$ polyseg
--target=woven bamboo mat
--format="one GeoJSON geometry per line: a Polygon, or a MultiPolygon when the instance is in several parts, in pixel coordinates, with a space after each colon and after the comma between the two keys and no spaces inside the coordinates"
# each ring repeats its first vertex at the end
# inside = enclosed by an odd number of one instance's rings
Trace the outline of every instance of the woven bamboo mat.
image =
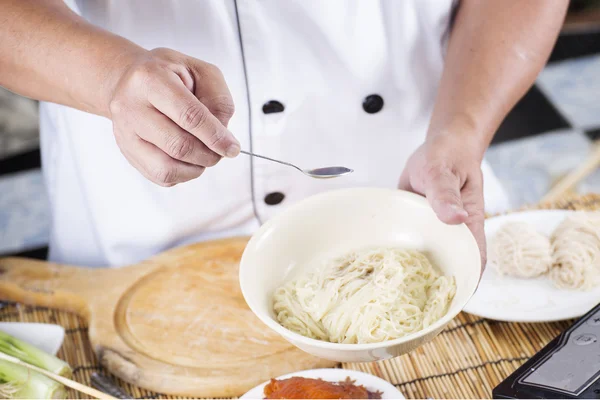
{"type": "MultiPolygon", "coordinates": [[[[491,398],[491,390],[524,362],[570,325],[569,321],[550,323],[507,323],[488,320],[462,313],[450,323],[446,329],[431,342],[406,355],[394,359],[364,364],[353,363],[341,364],[342,368],[357,370],[378,376],[392,383],[408,398],[491,398]]],[[[68,362],[74,369],[74,379],[90,386],[90,376],[94,371],[111,375],[98,364],[87,336],[87,326],[84,320],[74,315],[53,310],[16,304],[0,308],[0,321],[41,322],[58,324],[66,328],[66,337],[58,356],[68,362]]],[[[541,205],[534,208],[547,208],[589,210],[600,210],[600,195],[593,194],[580,197],[569,197],[555,203],[541,205]]],[[[128,393],[135,398],[175,398],[147,391],[130,385],[112,377],[128,393]]],[[[70,398],[82,398],[79,393],[71,391],[70,398]]]]}

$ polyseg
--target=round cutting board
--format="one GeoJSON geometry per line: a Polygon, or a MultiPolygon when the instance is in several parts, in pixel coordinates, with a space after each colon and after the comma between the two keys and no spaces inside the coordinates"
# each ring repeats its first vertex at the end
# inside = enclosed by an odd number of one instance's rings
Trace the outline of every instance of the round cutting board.
{"type": "Polygon", "coordinates": [[[332,362],[318,359],[297,349],[261,323],[247,307],[238,285],[238,263],[248,238],[235,238],[201,243],[168,251],[138,264],[116,269],[95,269],[60,265],[20,258],[0,258],[0,299],[67,310],[78,313],[88,320],[90,340],[101,363],[117,376],[135,385],[162,393],[196,397],[221,397],[236,396],[273,377],[308,368],[332,366],[332,362]]]}

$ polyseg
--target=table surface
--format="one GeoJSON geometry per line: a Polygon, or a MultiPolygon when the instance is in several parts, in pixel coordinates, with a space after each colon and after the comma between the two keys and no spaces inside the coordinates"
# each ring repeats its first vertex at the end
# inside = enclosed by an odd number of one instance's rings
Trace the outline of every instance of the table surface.
{"type": "MultiPolygon", "coordinates": [[[[462,312],[433,340],[410,353],[393,359],[372,363],[344,363],[340,367],[369,373],[382,378],[393,384],[408,398],[491,398],[492,389],[523,363],[570,325],[570,321],[547,323],[510,323],[487,320],[462,312]]],[[[68,362],[73,368],[75,380],[90,386],[90,377],[93,372],[101,372],[110,377],[130,395],[135,398],[174,398],[134,387],[110,375],[98,362],[88,339],[86,321],[75,315],[50,309],[14,304],[0,307],[0,321],[57,323],[66,329],[65,340],[58,356],[68,362]]],[[[591,210],[600,209],[600,195],[587,195],[580,197],[569,197],[555,203],[541,205],[536,208],[550,208],[591,210]]],[[[69,398],[86,397],[76,392],[70,392],[69,398]]]]}

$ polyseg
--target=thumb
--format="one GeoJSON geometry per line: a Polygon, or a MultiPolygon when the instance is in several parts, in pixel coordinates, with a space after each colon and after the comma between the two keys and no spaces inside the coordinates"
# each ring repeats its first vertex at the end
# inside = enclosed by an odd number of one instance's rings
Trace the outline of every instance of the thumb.
{"type": "Polygon", "coordinates": [[[212,151],[222,156],[235,157],[240,153],[240,144],[234,136],[210,110],[210,109],[195,96],[176,74],[165,74],[162,78],[153,81],[154,86],[148,92],[148,101],[159,111],[163,113],[183,129],[196,137],[212,151]]]}
{"type": "Polygon", "coordinates": [[[467,180],[462,190],[464,207],[468,212],[469,216],[467,224],[478,244],[480,251],[482,263],[482,274],[485,267],[487,258],[485,229],[484,225],[485,217],[485,210],[483,192],[483,179],[480,172],[471,175],[467,180]]]}
{"type": "Polygon", "coordinates": [[[461,194],[461,183],[459,177],[449,169],[445,168],[432,169],[426,174],[425,183],[425,195],[440,220],[445,223],[450,224],[458,224],[466,222],[469,213],[464,209],[461,194]]]}
{"type": "Polygon", "coordinates": [[[401,190],[410,191],[414,191],[410,182],[410,174],[407,167],[406,167],[401,176],[398,184],[398,188],[401,190]]]}

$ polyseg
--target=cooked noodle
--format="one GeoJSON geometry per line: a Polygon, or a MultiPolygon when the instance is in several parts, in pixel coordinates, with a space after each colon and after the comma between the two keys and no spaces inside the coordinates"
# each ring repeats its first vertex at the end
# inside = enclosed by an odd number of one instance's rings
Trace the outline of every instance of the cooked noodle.
{"type": "Polygon", "coordinates": [[[336,343],[373,343],[399,338],[430,326],[445,314],[455,294],[456,287],[454,278],[441,275],[423,254],[417,251],[388,248],[379,248],[352,253],[309,270],[300,276],[276,290],[274,296],[274,310],[280,323],[285,327],[304,336],[336,343]]]}
{"type": "Polygon", "coordinates": [[[557,287],[567,289],[589,289],[600,284],[600,213],[591,213],[579,212],[564,220],[556,229],[551,237],[554,261],[554,265],[549,276],[557,287]]]}
{"type": "Polygon", "coordinates": [[[524,278],[533,278],[544,274],[549,271],[552,264],[552,254],[550,240],[545,236],[537,232],[533,226],[527,223],[521,222],[511,222],[503,225],[490,242],[488,250],[489,263],[499,274],[524,278]]]}

